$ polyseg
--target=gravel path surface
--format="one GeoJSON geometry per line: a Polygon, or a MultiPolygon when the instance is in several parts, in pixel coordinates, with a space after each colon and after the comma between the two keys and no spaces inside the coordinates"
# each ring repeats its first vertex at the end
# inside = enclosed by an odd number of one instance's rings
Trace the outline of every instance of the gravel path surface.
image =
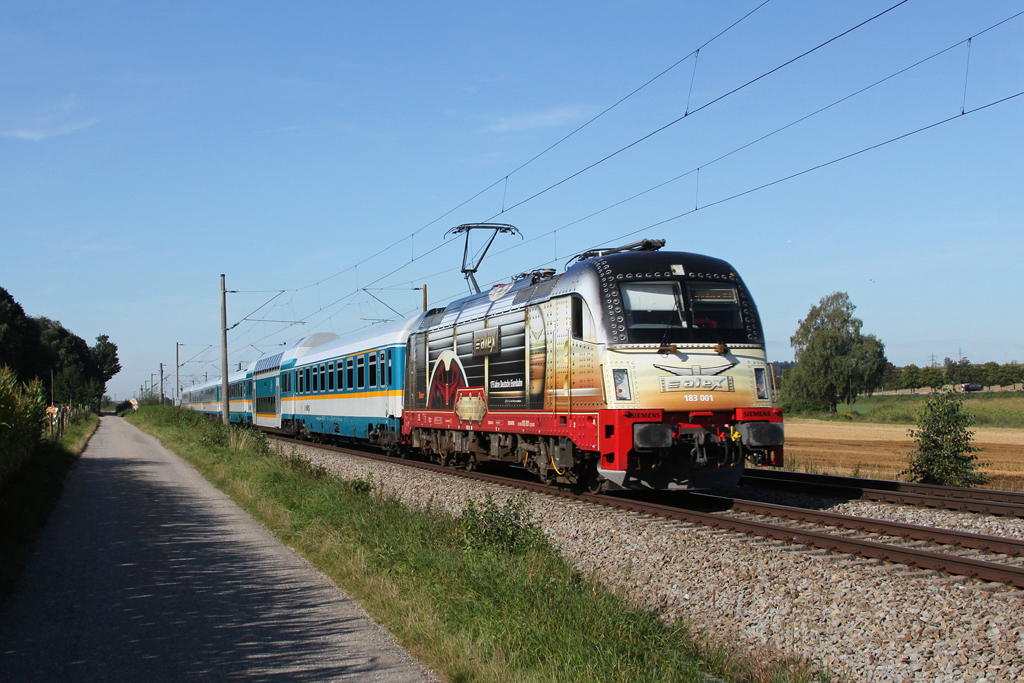
{"type": "Polygon", "coordinates": [[[38,540],[18,586],[0,610],[0,679],[6,683],[21,681],[176,681],[191,680],[417,682],[430,680],[427,673],[349,598],[175,455],[120,418],[104,417],[84,453],[69,474],[58,506],[38,540]]]}
{"type": "Polygon", "coordinates": [[[769,648],[797,654],[856,681],[1015,681],[1024,677],[1024,593],[906,568],[688,525],[657,520],[536,494],[515,493],[506,488],[301,446],[298,453],[342,478],[372,478],[383,495],[395,495],[407,504],[458,514],[469,499],[480,500],[490,491],[498,501],[510,495],[526,495],[543,526],[567,560],[583,572],[591,573],[635,602],[649,607],[668,618],[684,617],[724,639],[737,639],[753,648],[769,648]]]}

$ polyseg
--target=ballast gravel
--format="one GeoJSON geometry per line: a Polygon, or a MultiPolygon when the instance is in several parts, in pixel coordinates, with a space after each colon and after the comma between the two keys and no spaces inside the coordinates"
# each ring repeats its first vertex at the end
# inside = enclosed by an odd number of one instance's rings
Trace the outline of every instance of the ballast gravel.
{"type": "MultiPolygon", "coordinates": [[[[490,492],[497,502],[519,494],[531,502],[535,517],[568,562],[584,573],[593,575],[631,601],[651,609],[668,620],[683,618],[726,642],[738,642],[753,650],[773,650],[806,658],[826,670],[854,681],[1016,681],[1024,678],[1024,591],[862,559],[681,523],[662,520],[508,488],[303,446],[295,449],[302,457],[343,479],[370,478],[381,495],[394,496],[407,505],[459,515],[469,500],[480,501],[490,492]]],[[[935,525],[947,516],[917,509],[913,523],[935,525]]],[[[1011,533],[998,525],[980,533],[1011,533]]],[[[848,514],[872,514],[858,506],[848,514]]],[[[891,513],[895,506],[873,506],[891,513]]]]}

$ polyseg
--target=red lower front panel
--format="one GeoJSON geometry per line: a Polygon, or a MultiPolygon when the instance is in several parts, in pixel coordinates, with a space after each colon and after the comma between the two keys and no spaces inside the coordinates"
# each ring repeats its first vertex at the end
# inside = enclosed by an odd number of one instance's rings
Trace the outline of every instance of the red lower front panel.
{"type": "MultiPolygon", "coordinates": [[[[406,437],[416,428],[508,433],[569,438],[580,449],[600,453],[602,470],[627,470],[628,455],[633,448],[633,425],[637,423],[666,423],[672,425],[674,438],[686,429],[702,429],[715,432],[721,440],[730,437],[733,424],[740,421],[782,422],[782,411],[778,408],[738,409],[734,412],[689,412],[667,413],[660,409],[599,410],[594,412],[559,413],[521,410],[511,411],[487,411],[481,389],[462,389],[458,393],[458,410],[404,410],[401,431],[406,437]]],[[[777,448],[776,457],[781,462],[782,446],[777,448]]]]}

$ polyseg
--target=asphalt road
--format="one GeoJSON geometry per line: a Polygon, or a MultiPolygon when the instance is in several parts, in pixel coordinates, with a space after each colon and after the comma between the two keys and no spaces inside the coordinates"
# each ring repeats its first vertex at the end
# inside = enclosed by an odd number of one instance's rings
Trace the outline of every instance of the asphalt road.
{"type": "Polygon", "coordinates": [[[349,598],[176,456],[120,418],[104,417],[85,452],[68,476],[60,502],[39,540],[18,586],[0,608],[0,681],[179,681],[188,679],[270,681],[428,681],[426,672],[349,598]]]}

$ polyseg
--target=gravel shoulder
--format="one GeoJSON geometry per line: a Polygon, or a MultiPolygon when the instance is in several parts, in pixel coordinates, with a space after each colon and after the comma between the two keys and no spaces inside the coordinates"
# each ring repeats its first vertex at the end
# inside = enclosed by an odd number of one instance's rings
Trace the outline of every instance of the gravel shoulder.
{"type": "Polygon", "coordinates": [[[90,444],[68,476],[62,498],[39,539],[18,586],[0,608],[0,676],[5,682],[70,680],[159,681],[246,679],[251,680],[421,682],[432,677],[354,602],[175,455],[120,418],[104,417],[90,444]]]}

